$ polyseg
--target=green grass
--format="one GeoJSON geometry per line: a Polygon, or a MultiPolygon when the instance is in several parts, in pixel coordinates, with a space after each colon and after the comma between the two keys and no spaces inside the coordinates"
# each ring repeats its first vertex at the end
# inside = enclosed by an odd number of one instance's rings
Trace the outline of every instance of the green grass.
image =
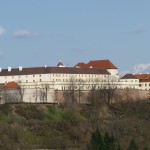
{"type": "Polygon", "coordinates": [[[75,120],[77,121],[86,120],[84,116],[78,111],[73,112],[75,111],[70,111],[66,109],[63,110],[59,108],[49,108],[48,114],[46,114],[46,119],[56,121],[64,121],[62,120],[68,121],[75,120]]]}

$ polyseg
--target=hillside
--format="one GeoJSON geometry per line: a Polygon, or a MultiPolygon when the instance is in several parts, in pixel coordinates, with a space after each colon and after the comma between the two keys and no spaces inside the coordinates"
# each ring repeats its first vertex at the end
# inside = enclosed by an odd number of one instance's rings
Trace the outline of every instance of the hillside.
{"type": "Polygon", "coordinates": [[[101,107],[99,119],[94,120],[89,118],[89,113],[91,115],[90,106],[85,105],[81,105],[74,109],[71,107],[53,106],[49,104],[8,104],[0,105],[0,136],[1,134],[0,143],[0,149],[33,149],[40,148],[59,149],[71,148],[78,149],[86,149],[89,142],[92,131],[97,127],[99,128],[102,134],[106,131],[113,135],[122,148],[126,150],[129,142],[133,138],[136,140],[140,148],[143,149],[145,145],[150,149],[150,132],[149,128],[150,124],[150,103],[139,101],[135,102],[129,102],[117,104],[109,106],[105,105],[101,107]]]}

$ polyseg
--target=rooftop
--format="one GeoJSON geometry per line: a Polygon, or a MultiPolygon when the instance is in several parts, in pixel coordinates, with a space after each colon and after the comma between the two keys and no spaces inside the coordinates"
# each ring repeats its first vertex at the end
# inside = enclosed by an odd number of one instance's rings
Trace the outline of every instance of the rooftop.
{"type": "Polygon", "coordinates": [[[135,75],[139,80],[141,82],[150,82],[150,74],[135,74],[135,75]]]}
{"type": "Polygon", "coordinates": [[[22,68],[20,71],[19,68],[12,68],[11,70],[7,69],[2,69],[0,73],[0,76],[6,76],[21,75],[25,75],[40,74],[44,74],[57,73],[62,74],[60,73],[64,74],[62,73],[69,74],[109,74],[107,75],[111,74],[105,69],[101,69],[91,68],[93,69],[87,68],[81,68],[65,67],[35,67],[31,68],[22,68]]]}
{"type": "Polygon", "coordinates": [[[131,74],[127,74],[122,77],[120,78],[123,79],[138,79],[135,75],[131,74]]]}
{"type": "Polygon", "coordinates": [[[91,68],[106,69],[119,69],[113,64],[112,63],[110,60],[92,60],[94,61],[89,61],[87,64],[82,62],[79,63],[74,66],[74,67],[83,68],[91,68]]]}

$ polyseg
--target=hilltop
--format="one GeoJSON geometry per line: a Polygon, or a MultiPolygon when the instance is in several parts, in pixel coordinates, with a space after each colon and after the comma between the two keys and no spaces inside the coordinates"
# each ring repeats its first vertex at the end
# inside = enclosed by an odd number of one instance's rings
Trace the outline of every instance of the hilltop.
{"type": "Polygon", "coordinates": [[[132,137],[138,142],[141,150],[145,144],[150,148],[150,132],[149,128],[150,122],[150,103],[139,101],[130,102],[114,104],[110,106],[104,105],[100,111],[100,115],[99,119],[94,122],[89,117],[90,110],[90,106],[86,105],[79,105],[77,110],[70,107],[59,106],[55,106],[48,104],[8,104],[0,105],[0,136],[1,134],[0,143],[0,149],[14,149],[18,148],[23,149],[46,148],[53,149],[63,149],[67,148],[82,149],[86,149],[88,143],[90,139],[91,133],[97,124],[102,134],[106,131],[113,134],[116,139],[122,146],[122,148],[126,149],[129,142],[132,137]]]}

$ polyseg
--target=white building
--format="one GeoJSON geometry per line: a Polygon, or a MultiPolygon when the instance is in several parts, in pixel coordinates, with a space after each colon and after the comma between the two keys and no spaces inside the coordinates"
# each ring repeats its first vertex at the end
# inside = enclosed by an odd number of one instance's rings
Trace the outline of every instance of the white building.
{"type": "Polygon", "coordinates": [[[139,79],[135,76],[132,74],[127,74],[125,75],[121,78],[120,79],[121,88],[124,89],[128,88],[131,89],[139,89],[139,79]]]}
{"type": "Polygon", "coordinates": [[[150,74],[148,73],[146,74],[135,74],[134,76],[138,78],[139,80],[139,88],[142,90],[150,90],[150,74]]]}
{"type": "Polygon", "coordinates": [[[57,66],[58,67],[50,67],[46,66],[42,67],[24,68],[23,67],[15,68],[8,67],[8,69],[0,69],[0,84],[3,85],[13,81],[19,84],[20,87],[25,89],[24,93],[24,97],[23,101],[26,102],[41,102],[41,98],[43,101],[43,97],[41,97],[42,93],[47,92],[45,99],[47,101],[48,99],[50,103],[54,101],[54,91],[59,90],[59,91],[64,90],[69,90],[71,87],[72,82],[75,86],[76,91],[80,88],[82,90],[90,90],[93,86],[93,85],[97,87],[97,88],[101,88],[102,86],[106,86],[111,83],[118,85],[119,84],[119,78],[118,74],[117,67],[112,64],[111,61],[107,60],[97,60],[95,61],[91,61],[87,64],[81,63],[78,64],[73,67],[65,67],[63,63],[60,61],[57,66]]]}

